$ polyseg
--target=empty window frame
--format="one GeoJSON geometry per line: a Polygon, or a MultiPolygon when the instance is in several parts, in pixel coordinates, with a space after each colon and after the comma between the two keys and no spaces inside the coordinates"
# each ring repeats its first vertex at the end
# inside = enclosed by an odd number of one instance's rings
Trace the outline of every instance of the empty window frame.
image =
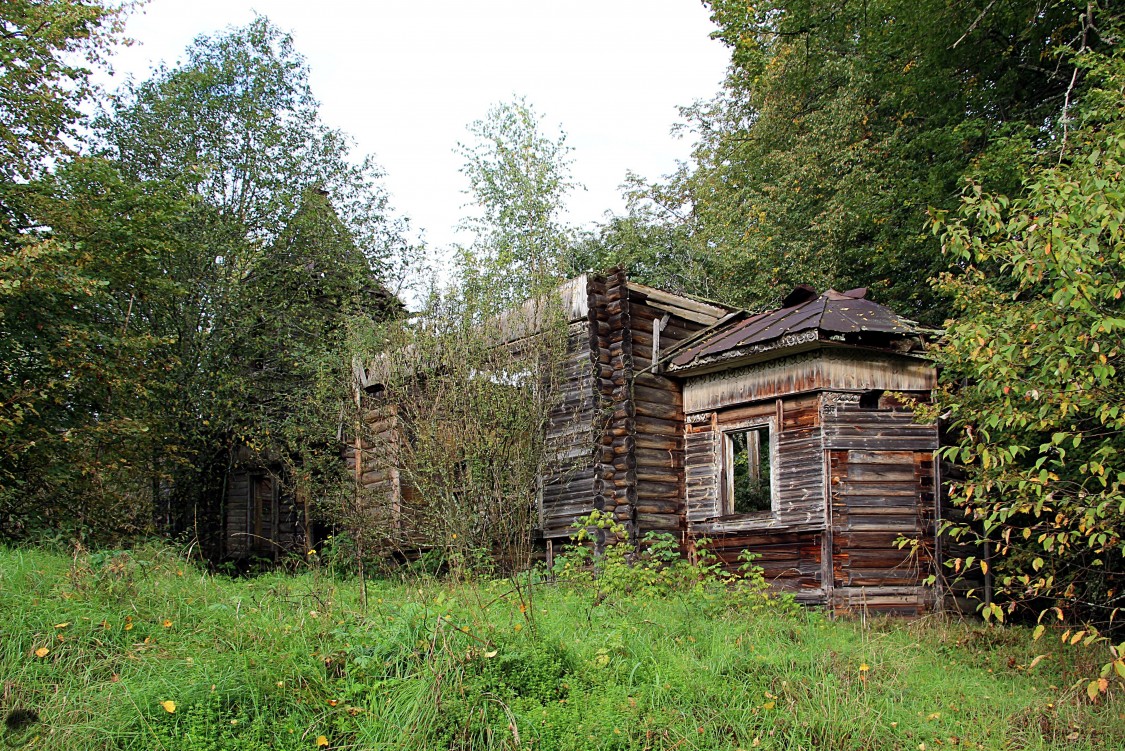
{"type": "Polygon", "coordinates": [[[773,470],[774,453],[769,423],[736,428],[723,432],[724,464],[724,478],[723,516],[771,512],[774,508],[773,470]]]}

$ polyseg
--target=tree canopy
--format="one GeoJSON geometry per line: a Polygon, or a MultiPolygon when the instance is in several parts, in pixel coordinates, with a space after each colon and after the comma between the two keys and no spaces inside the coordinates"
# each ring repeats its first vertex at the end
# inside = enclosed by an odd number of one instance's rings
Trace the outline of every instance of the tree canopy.
{"type": "Polygon", "coordinates": [[[12,227],[5,244],[0,331],[14,345],[3,354],[3,459],[0,463],[4,534],[47,523],[100,534],[216,529],[224,477],[241,446],[292,468],[337,439],[340,401],[350,402],[350,392],[326,385],[349,376],[348,319],[379,320],[400,310],[385,283],[404,255],[403,221],[394,215],[380,183],[382,173],[370,158],[351,160],[347,136],[322,124],[308,81],[308,67],[288,36],[260,16],[247,26],[196,39],[180,65],[158,68],[149,80],[126,84],[96,120],[86,156],[63,159],[30,182],[18,183],[12,170],[4,188],[12,227]],[[303,408],[314,392],[325,398],[324,409],[303,408]],[[42,501],[61,493],[71,499],[67,505],[42,501]]]}
{"type": "Polygon", "coordinates": [[[1019,173],[1009,153],[1038,147],[1058,113],[1073,67],[1066,64],[1068,50],[1106,44],[1096,36],[1079,34],[1085,3],[949,3],[937,1],[824,4],[780,0],[756,3],[716,0],[706,2],[719,29],[713,35],[732,49],[732,63],[720,95],[684,109],[684,127],[699,138],[691,159],[667,179],[652,184],[633,178],[631,216],[604,230],[606,246],[629,247],[629,233],[664,238],[653,245],[658,263],[646,262],[643,246],[622,257],[644,275],[650,267],[672,265],[684,290],[754,306],[775,304],[780,294],[799,283],[846,288],[863,285],[904,314],[938,325],[945,317],[945,302],[925,281],[946,267],[937,242],[925,229],[928,208],[953,209],[965,175],[986,175],[1007,190],[1018,185],[1019,173]]]}

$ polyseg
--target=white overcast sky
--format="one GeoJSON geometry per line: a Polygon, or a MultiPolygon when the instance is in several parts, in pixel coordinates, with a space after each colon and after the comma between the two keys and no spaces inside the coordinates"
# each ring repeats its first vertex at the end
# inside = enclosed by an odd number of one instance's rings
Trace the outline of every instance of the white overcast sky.
{"type": "Polygon", "coordinates": [[[466,125],[485,116],[490,105],[522,94],[543,117],[548,130],[561,125],[573,150],[575,178],[588,189],[570,196],[570,222],[583,227],[623,208],[619,189],[628,169],[655,180],[689,154],[690,143],[669,134],[680,106],[711,97],[719,88],[729,56],[723,44],[708,38],[714,27],[699,0],[429,0],[422,2],[379,0],[151,0],[128,24],[127,33],[137,42],[114,56],[115,75],[144,78],[155,63],[177,61],[194,37],[248,22],[256,10],[290,33],[311,68],[311,81],[326,123],[353,136],[359,153],[372,153],[387,172],[386,182],[396,208],[410,217],[432,247],[448,246],[467,199],[455,145],[468,139],[466,125]]]}

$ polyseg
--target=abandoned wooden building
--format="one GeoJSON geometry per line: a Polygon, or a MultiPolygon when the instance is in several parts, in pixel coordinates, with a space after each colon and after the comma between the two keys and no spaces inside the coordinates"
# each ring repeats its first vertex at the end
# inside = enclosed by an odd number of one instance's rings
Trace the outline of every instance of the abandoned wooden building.
{"type": "MultiPolygon", "coordinates": [[[[805,602],[826,605],[839,613],[860,608],[914,615],[932,606],[935,596],[922,584],[939,560],[937,527],[940,510],[936,427],[915,423],[910,400],[927,400],[937,380],[934,366],[921,355],[925,330],[866,298],[865,289],[819,294],[805,286],[792,291],[780,309],[758,314],[629,282],[622,270],[586,275],[562,285],[558,292],[567,327],[561,397],[548,418],[546,469],[539,480],[538,534],[550,551],[573,535],[575,521],[597,509],[616,516],[636,541],[652,530],[673,533],[690,549],[701,539],[727,564],[735,567],[743,550],[755,554],[769,581],[805,602]],[[918,545],[899,545],[901,539],[920,541],[918,545]]],[[[369,489],[392,509],[410,495],[395,471],[363,472],[369,489]]],[[[366,387],[377,387],[377,372],[363,373],[366,387]]]]}

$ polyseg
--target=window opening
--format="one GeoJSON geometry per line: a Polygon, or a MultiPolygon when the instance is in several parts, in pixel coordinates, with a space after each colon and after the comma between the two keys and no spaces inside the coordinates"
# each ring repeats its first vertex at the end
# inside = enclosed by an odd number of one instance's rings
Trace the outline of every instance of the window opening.
{"type": "Polygon", "coordinates": [[[869,390],[860,395],[859,408],[866,410],[876,410],[880,408],[880,401],[884,391],[882,390],[869,390]]]}
{"type": "Polygon", "coordinates": [[[730,431],[725,434],[729,445],[730,466],[728,480],[727,514],[745,514],[772,510],[771,457],[769,426],[763,425],[742,430],[730,431]]]}

